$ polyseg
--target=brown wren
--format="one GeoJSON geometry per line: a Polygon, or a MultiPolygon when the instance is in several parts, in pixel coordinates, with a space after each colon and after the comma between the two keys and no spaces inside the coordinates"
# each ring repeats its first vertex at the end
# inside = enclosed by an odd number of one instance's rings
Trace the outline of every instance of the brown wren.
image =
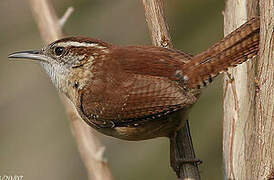
{"type": "Polygon", "coordinates": [[[82,119],[92,127],[104,134],[118,138],[128,140],[142,140],[160,137],[171,137],[175,132],[181,128],[187,118],[191,106],[197,101],[201,91],[200,88],[206,86],[215,76],[231,67],[241,63],[257,54],[259,47],[259,18],[254,18],[243,25],[239,28],[205,51],[195,56],[192,56],[178,50],[152,46],[126,46],[122,47],[113,45],[102,41],[91,38],[79,37],[70,37],[58,40],[39,50],[18,52],[10,54],[8,58],[24,58],[38,60],[49,75],[56,88],[67,96],[73,103],[82,119]],[[179,114],[183,115],[181,120],[174,120],[172,117],[179,114]]]}

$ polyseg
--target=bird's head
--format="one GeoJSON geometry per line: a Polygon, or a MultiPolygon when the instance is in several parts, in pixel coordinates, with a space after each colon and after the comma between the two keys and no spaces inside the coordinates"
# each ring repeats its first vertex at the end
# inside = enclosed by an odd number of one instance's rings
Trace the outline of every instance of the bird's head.
{"type": "Polygon", "coordinates": [[[102,41],[90,38],[80,37],[70,37],[58,40],[39,50],[24,51],[12,53],[7,57],[12,58],[21,58],[35,60],[39,61],[43,67],[58,90],[64,93],[71,98],[71,97],[75,91],[80,89],[84,86],[87,81],[91,79],[93,75],[91,71],[92,66],[98,57],[108,55],[108,50],[111,45],[102,41]]]}

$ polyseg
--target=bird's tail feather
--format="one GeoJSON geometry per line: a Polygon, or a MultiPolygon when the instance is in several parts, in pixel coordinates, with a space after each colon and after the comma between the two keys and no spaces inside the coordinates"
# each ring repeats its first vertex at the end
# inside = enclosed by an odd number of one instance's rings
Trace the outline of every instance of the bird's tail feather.
{"type": "Polygon", "coordinates": [[[182,70],[184,77],[184,81],[187,86],[188,87],[192,88],[204,86],[209,82],[216,76],[220,73],[227,70],[227,68],[235,66],[244,62],[248,59],[254,56],[258,53],[259,47],[259,38],[260,22],[259,17],[252,19],[244,24],[227,36],[204,52],[195,56],[187,63],[182,66],[182,70]]]}

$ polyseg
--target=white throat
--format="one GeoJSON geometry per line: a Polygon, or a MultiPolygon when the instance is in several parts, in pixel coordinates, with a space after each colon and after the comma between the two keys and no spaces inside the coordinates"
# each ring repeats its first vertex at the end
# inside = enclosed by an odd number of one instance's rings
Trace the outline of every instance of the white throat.
{"type": "Polygon", "coordinates": [[[50,64],[41,62],[41,65],[49,76],[52,82],[57,89],[61,92],[67,94],[68,92],[68,87],[69,83],[68,80],[69,72],[66,68],[62,67],[58,64],[50,64]]]}

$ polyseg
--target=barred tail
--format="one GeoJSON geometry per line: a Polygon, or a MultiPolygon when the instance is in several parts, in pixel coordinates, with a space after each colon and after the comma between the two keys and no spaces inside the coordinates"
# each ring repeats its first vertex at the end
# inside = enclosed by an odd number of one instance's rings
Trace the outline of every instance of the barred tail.
{"type": "Polygon", "coordinates": [[[182,73],[183,71],[185,85],[190,88],[200,87],[206,85],[208,81],[211,82],[212,78],[216,76],[220,73],[227,70],[227,68],[235,66],[244,62],[248,59],[254,56],[258,53],[259,47],[259,40],[260,22],[259,17],[252,19],[241,26],[230,34],[225,37],[219,42],[214,45],[204,52],[193,57],[190,62],[182,66],[182,73]]]}

